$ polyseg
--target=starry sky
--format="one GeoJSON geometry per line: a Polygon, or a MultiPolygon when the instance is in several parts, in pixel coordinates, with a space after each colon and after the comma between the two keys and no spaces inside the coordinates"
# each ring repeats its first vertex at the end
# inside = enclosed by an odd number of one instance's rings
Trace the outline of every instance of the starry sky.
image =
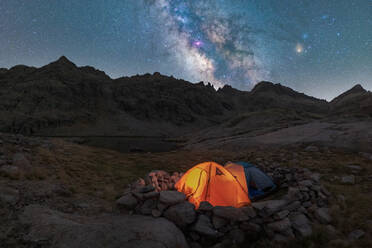
{"type": "Polygon", "coordinates": [[[63,54],[78,65],[90,65],[102,70],[113,78],[138,74],[158,72],[194,82],[211,82],[216,88],[228,84],[242,90],[250,90],[258,82],[264,80],[282,84],[309,95],[329,100],[358,83],[362,84],[367,90],[372,90],[372,0],[189,0],[0,0],[0,67],[9,68],[18,64],[41,66],[55,60],[63,54]]]}

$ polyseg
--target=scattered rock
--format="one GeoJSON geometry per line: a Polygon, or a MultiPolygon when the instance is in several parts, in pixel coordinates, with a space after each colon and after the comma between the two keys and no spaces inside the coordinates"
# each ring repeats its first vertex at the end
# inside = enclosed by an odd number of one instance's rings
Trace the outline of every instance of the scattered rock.
{"type": "Polygon", "coordinates": [[[221,206],[217,206],[213,208],[213,214],[220,217],[230,220],[235,221],[239,220],[242,216],[243,213],[242,213],[241,209],[227,206],[228,207],[221,206]]]}
{"type": "Polygon", "coordinates": [[[250,217],[248,218],[253,218],[257,216],[257,214],[253,207],[251,206],[245,206],[240,208],[242,213],[242,215],[240,219],[240,221],[244,221],[246,219],[244,218],[250,217]]]}
{"type": "Polygon", "coordinates": [[[192,230],[202,235],[209,236],[207,237],[217,238],[221,236],[221,233],[214,229],[212,224],[208,216],[204,215],[199,215],[197,220],[195,224],[193,225],[192,230]]]}
{"type": "Polygon", "coordinates": [[[319,150],[319,148],[315,146],[311,145],[309,147],[308,145],[305,149],[305,151],[312,152],[318,152],[319,150]]]}
{"type": "Polygon", "coordinates": [[[299,185],[307,187],[309,187],[313,186],[313,182],[310,180],[302,180],[304,181],[300,181],[299,184],[299,185]]]}
{"type": "Polygon", "coordinates": [[[252,222],[243,222],[240,226],[241,229],[248,232],[249,233],[253,232],[257,233],[261,232],[262,229],[261,226],[252,222]]]}
{"type": "Polygon", "coordinates": [[[355,183],[355,176],[353,175],[348,175],[346,176],[342,176],[341,179],[341,183],[345,184],[354,185],[355,183]]]}
{"type": "Polygon", "coordinates": [[[365,232],[363,230],[359,229],[355,230],[350,233],[349,232],[348,239],[351,240],[357,240],[361,238],[365,235],[365,232]]]}
{"type": "Polygon", "coordinates": [[[144,201],[144,202],[140,208],[140,213],[144,215],[152,215],[152,210],[156,208],[157,204],[156,200],[151,198],[144,201]]]}
{"type": "Polygon", "coordinates": [[[285,218],[285,219],[278,221],[270,223],[266,226],[270,229],[275,232],[284,233],[288,232],[288,231],[291,227],[291,223],[288,218],[285,218]]]}
{"type": "Polygon", "coordinates": [[[271,201],[267,201],[266,205],[263,210],[264,210],[265,214],[270,215],[271,215],[281,210],[282,209],[286,206],[288,202],[285,200],[269,200],[271,201]]]}
{"type": "Polygon", "coordinates": [[[315,212],[315,217],[321,222],[319,223],[326,224],[331,223],[332,219],[329,213],[329,209],[327,208],[318,208],[315,212]]]}
{"type": "Polygon", "coordinates": [[[37,205],[28,205],[24,210],[20,217],[21,223],[30,227],[24,241],[31,242],[37,246],[43,246],[42,243],[46,243],[53,244],[53,247],[89,248],[107,247],[108,243],[110,247],[121,247],[125,248],[138,247],[152,247],[157,248],[174,247],[185,248],[189,247],[183,234],[173,223],[163,218],[154,218],[146,216],[134,215],[114,215],[108,214],[98,217],[89,217],[66,214],[37,205]]]}
{"type": "Polygon", "coordinates": [[[292,225],[294,229],[299,235],[300,237],[304,237],[309,236],[312,234],[312,229],[308,219],[304,214],[297,214],[299,215],[291,216],[290,218],[292,225]]]}
{"type": "Polygon", "coordinates": [[[310,175],[310,179],[311,179],[315,182],[319,182],[321,177],[320,173],[313,173],[310,175]]]}
{"type": "Polygon", "coordinates": [[[362,170],[362,167],[357,165],[346,165],[346,168],[353,170],[358,171],[362,170]]]}
{"type": "Polygon", "coordinates": [[[372,154],[363,152],[358,153],[363,157],[369,160],[372,160],[372,154]]]}
{"type": "Polygon", "coordinates": [[[117,200],[116,203],[119,207],[122,207],[128,210],[132,210],[136,207],[138,202],[136,198],[130,193],[128,193],[117,200]]]}
{"type": "Polygon", "coordinates": [[[186,200],[186,196],[182,193],[177,191],[161,191],[160,194],[159,201],[164,204],[170,206],[170,205],[174,205],[178,203],[180,203],[186,200]]]}
{"type": "Polygon", "coordinates": [[[162,212],[161,211],[157,209],[153,209],[152,212],[152,216],[158,218],[156,217],[160,217],[162,214],[162,212]]]}
{"type": "Polygon", "coordinates": [[[151,185],[146,185],[148,186],[144,186],[138,189],[139,192],[142,193],[146,193],[154,191],[156,189],[151,185]]]}
{"type": "Polygon", "coordinates": [[[158,198],[160,194],[159,192],[154,191],[152,192],[144,193],[143,195],[143,199],[145,199],[158,198]]]}
{"type": "Polygon", "coordinates": [[[219,229],[227,224],[229,221],[224,218],[216,216],[215,214],[212,218],[212,222],[215,229],[219,229]]]}
{"type": "Polygon", "coordinates": [[[301,206],[301,202],[300,201],[296,201],[288,205],[283,209],[285,209],[289,211],[293,211],[297,209],[301,206]]]}
{"type": "Polygon", "coordinates": [[[287,217],[290,212],[289,210],[284,210],[279,212],[278,212],[274,215],[274,219],[276,220],[280,220],[285,218],[286,217],[287,217]]]}
{"type": "MultiPolygon", "coordinates": [[[[153,184],[144,185],[130,189],[129,194],[129,199],[121,199],[132,209],[134,205],[134,213],[148,215],[158,218],[162,216],[171,221],[183,230],[191,245],[205,247],[230,247],[243,241],[246,233],[249,240],[256,240],[263,235],[279,242],[284,242],[296,237],[306,237],[312,234],[312,224],[315,219],[324,225],[331,222],[328,206],[328,198],[330,194],[320,183],[320,173],[312,173],[309,169],[273,167],[269,175],[279,182],[281,186],[285,183],[288,190],[287,194],[280,199],[254,202],[250,205],[237,208],[226,206],[213,206],[208,202],[201,202],[197,211],[193,204],[189,203],[183,193],[171,190],[157,192],[153,184]],[[133,199],[137,202],[135,207],[133,199]]],[[[157,182],[161,182],[167,176],[157,177],[157,182]]],[[[154,180],[147,179],[152,184],[154,180]]],[[[124,195],[128,198],[128,194],[124,195]]]]}
{"type": "Polygon", "coordinates": [[[243,243],[245,239],[245,235],[243,231],[239,229],[234,229],[230,231],[229,236],[229,237],[233,244],[241,244],[243,243]]]}
{"type": "Polygon", "coordinates": [[[194,205],[190,203],[185,201],[185,202],[180,203],[172,206],[167,209],[164,214],[165,217],[170,220],[178,226],[183,227],[194,222],[196,217],[195,207],[194,205]]]}

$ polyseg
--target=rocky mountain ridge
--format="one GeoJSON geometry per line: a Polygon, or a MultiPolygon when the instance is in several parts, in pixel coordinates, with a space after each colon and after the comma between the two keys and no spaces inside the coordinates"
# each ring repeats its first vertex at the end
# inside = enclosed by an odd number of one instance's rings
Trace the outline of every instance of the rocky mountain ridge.
{"type": "Polygon", "coordinates": [[[30,67],[22,65],[0,70],[0,131],[38,136],[64,136],[68,137],[83,136],[122,137],[183,137],[201,133],[210,137],[223,133],[228,136],[256,131],[265,132],[320,120],[347,118],[369,119],[372,115],[372,93],[365,90],[359,85],[341,95],[330,102],[305,95],[282,85],[268,82],[260,82],[249,92],[235,89],[228,85],[216,90],[210,84],[206,85],[202,82],[196,84],[157,73],[112,79],[103,72],[88,66],[79,67],[63,56],[58,60],[40,68],[30,67]]]}

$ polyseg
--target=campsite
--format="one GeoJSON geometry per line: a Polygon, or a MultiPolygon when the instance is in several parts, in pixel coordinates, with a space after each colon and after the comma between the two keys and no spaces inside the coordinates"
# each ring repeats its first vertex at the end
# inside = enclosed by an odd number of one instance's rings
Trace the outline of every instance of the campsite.
{"type": "Polygon", "coordinates": [[[372,0],[104,0],[0,0],[0,248],[319,248],[347,248],[372,247],[372,0]]]}
{"type": "Polygon", "coordinates": [[[105,243],[116,241],[129,247],[140,245],[154,247],[158,239],[170,246],[188,247],[200,244],[219,247],[227,246],[244,247],[248,244],[254,247],[271,247],[280,245],[294,247],[303,247],[368,246],[370,225],[368,221],[370,214],[369,208],[371,201],[368,192],[371,172],[369,168],[370,161],[367,153],[357,153],[323,147],[283,148],[270,150],[253,148],[240,152],[216,150],[208,152],[186,151],[159,153],[125,153],[81,145],[58,139],[31,138],[2,134],[3,153],[7,160],[13,158],[17,167],[2,165],[1,170],[2,179],[1,184],[2,219],[3,223],[1,240],[6,247],[28,247],[32,244],[49,245],[51,241],[57,244],[67,244],[71,247],[103,247],[105,243]],[[222,165],[230,161],[248,161],[260,168],[278,183],[278,188],[263,198],[238,208],[223,206],[215,208],[204,200],[197,210],[194,205],[186,200],[186,195],[166,195],[161,198],[170,200],[174,207],[169,207],[161,212],[153,199],[160,199],[162,187],[168,192],[173,192],[171,180],[169,186],[160,186],[158,178],[182,174],[207,160],[219,162],[220,172],[227,173],[222,165]],[[269,225],[273,231],[267,236],[264,226],[260,225],[261,216],[267,221],[278,222],[284,229],[280,229],[275,225],[269,225]],[[309,205],[314,192],[317,206],[309,205]],[[153,186],[152,181],[158,182],[158,190],[153,186]],[[301,191],[298,187],[307,188],[311,191],[301,191]],[[135,242],[127,240],[138,235],[135,242]],[[111,232],[100,233],[108,228],[111,232]],[[297,219],[290,215],[294,211],[297,219]],[[23,235],[26,226],[27,237],[23,235]],[[92,232],[102,234],[92,236],[92,232]],[[150,228],[157,225],[156,231],[150,228]],[[200,224],[195,231],[196,222],[200,224]],[[151,201],[144,199],[145,194],[151,201]],[[275,236],[283,241],[274,240],[275,236]]]}

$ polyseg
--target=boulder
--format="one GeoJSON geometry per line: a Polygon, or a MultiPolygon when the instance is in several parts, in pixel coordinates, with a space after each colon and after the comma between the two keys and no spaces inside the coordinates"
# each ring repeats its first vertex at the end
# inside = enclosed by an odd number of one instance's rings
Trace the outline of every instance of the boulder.
{"type": "Polygon", "coordinates": [[[151,185],[148,185],[138,188],[138,192],[142,193],[146,193],[154,191],[156,189],[151,185]]]}
{"type": "Polygon", "coordinates": [[[327,208],[319,208],[315,210],[315,216],[319,221],[320,223],[325,224],[329,224],[332,220],[332,219],[329,213],[329,209],[327,208]]]}
{"type": "Polygon", "coordinates": [[[285,200],[269,200],[271,201],[267,201],[267,203],[263,210],[265,214],[269,216],[281,210],[285,207],[286,207],[288,202],[285,200]]]}
{"type": "Polygon", "coordinates": [[[152,192],[148,192],[143,194],[143,199],[145,199],[158,198],[160,194],[159,192],[153,191],[152,192]]]}
{"type": "Polygon", "coordinates": [[[217,206],[213,208],[213,214],[222,218],[233,221],[245,221],[256,216],[256,213],[254,209],[250,206],[246,206],[241,208],[237,208],[229,206],[217,206]]]}
{"type": "Polygon", "coordinates": [[[312,173],[309,178],[315,182],[319,182],[321,177],[320,173],[312,173]]]}
{"type": "Polygon", "coordinates": [[[248,222],[244,222],[240,224],[240,228],[245,231],[249,233],[257,233],[261,232],[262,229],[261,226],[252,222],[246,221],[248,222]]]}
{"type": "Polygon", "coordinates": [[[278,221],[270,223],[267,226],[269,229],[275,232],[283,233],[287,233],[288,231],[291,227],[291,223],[289,219],[290,218],[285,218],[285,219],[278,221]]]}
{"type": "Polygon", "coordinates": [[[230,220],[238,220],[240,217],[241,213],[240,209],[228,206],[217,206],[213,208],[213,214],[220,217],[230,220]]]}
{"type": "Polygon", "coordinates": [[[358,229],[356,230],[355,230],[349,233],[348,238],[350,240],[357,240],[361,238],[365,235],[365,232],[363,230],[359,229],[358,229]]]}
{"type": "Polygon", "coordinates": [[[306,237],[311,235],[312,233],[312,229],[309,221],[307,217],[303,214],[296,214],[298,215],[291,216],[290,219],[293,229],[294,227],[295,232],[299,234],[300,237],[306,237]]]}
{"type": "Polygon", "coordinates": [[[212,224],[211,221],[208,216],[204,215],[200,214],[202,215],[199,215],[197,220],[196,222],[191,229],[192,230],[201,235],[204,235],[211,238],[217,238],[221,236],[221,233],[214,229],[212,224]]]}
{"type": "Polygon", "coordinates": [[[229,221],[224,218],[214,215],[212,218],[212,222],[215,229],[219,229],[229,223],[229,221]]]}
{"type": "Polygon", "coordinates": [[[180,203],[186,200],[186,198],[185,194],[182,193],[177,191],[162,191],[160,192],[159,201],[162,203],[168,206],[174,205],[178,203],[180,203]]]}
{"type": "Polygon", "coordinates": [[[291,202],[301,199],[301,193],[299,189],[294,187],[289,187],[288,190],[288,192],[286,196],[285,195],[285,199],[289,201],[290,202],[291,202]]]}
{"type": "Polygon", "coordinates": [[[287,214],[291,213],[287,210],[283,210],[279,212],[278,211],[275,215],[274,213],[274,218],[275,220],[279,220],[283,219],[289,215],[287,214]]]}
{"type": "Polygon", "coordinates": [[[244,242],[245,238],[245,234],[242,230],[238,229],[234,229],[230,231],[228,235],[230,240],[231,240],[233,244],[242,244],[244,242]]]}
{"type": "Polygon", "coordinates": [[[133,210],[137,206],[138,202],[136,198],[130,193],[128,193],[117,200],[116,203],[119,207],[122,207],[128,210],[133,210]]]}
{"type": "Polygon", "coordinates": [[[303,180],[298,183],[298,184],[302,186],[309,187],[311,187],[313,184],[314,183],[310,180],[303,180]]]}
{"type": "Polygon", "coordinates": [[[312,152],[318,152],[319,150],[319,148],[315,146],[311,145],[309,147],[308,145],[305,149],[305,151],[312,152]]]}
{"type": "Polygon", "coordinates": [[[357,165],[346,165],[345,167],[354,171],[361,171],[362,169],[362,167],[357,165]]]}
{"type": "Polygon", "coordinates": [[[156,217],[160,217],[162,214],[162,212],[161,211],[157,209],[153,209],[151,212],[152,216],[158,218],[156,217]]]}
{"type": "Polygon", "coordinates": [[[342,176],[341,179],[341,183],[346,184],[352,185],[355,184],[355,176],[353,175],[348,175],[346,176],[342,176]]]}
{"type": "Polygon", "coordinates": [[[152,215],[152,210],[156,209],[157,205],[157,201],[154,199],[150,198],[145,201],[144,202],[139,209],[140,209],[140,213],[144,215],[152,215]]]}
{"type": "Polygon", "coordinates": [[[286,208],[283,209],[290,211],[290,212],[295,210],[299,208],[301,206],[301,202],[300,201],[296,201],[292,203],[284,207],[286,208]]]}
{"type": "Polygon", "coordinates": [[[46,242],[57,248],[62,248],[66,247],[73,248],[94,248],[115,247],[129,248],[134,247],[139,247],[143,248],[148,247],[161,248],[174,247],[187,248],[188,245],[182,232],[171,222],[164,218],[154,218],[146,216],[132,215],[116,215],[108,214],[97,217],[89,217],[66,214],[37,205],[28,205],[24,210],[20,217],[21,223],[29,227],[24,239],[28,242],[32,243],[36,246],[40,246],[46,242]]]}
{"type": "Polygon", "coordinates": [[[254,218],[258,215],[257,214],[253,207],[251,206],[245,206],[240,208],[243,216],[241,216],[240,221],[245,221],[241,219],[245,218],[254,218]]]}
{"type": "Polygon", "coordinates": [[[188,202],[186,201],[172,206],[167,209],[164,213],[164,217],[165,217],[170,220],[178,226],[183,227],[184,227],[194,222],[196,218],[195,206],[188,202]]]}

